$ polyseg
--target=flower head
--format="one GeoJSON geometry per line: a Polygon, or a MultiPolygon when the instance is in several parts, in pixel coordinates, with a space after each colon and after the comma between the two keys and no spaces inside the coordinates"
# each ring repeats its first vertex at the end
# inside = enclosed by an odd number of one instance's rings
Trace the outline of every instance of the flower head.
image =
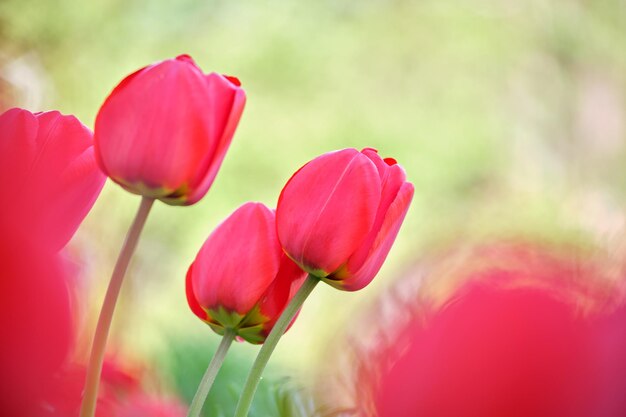
{"type": "Polygon", "coordinates": [[[286,253],[305,270],[339,289],[358,290],[369,284],[381,267],[389,252],[409,207],[414,191],[413,185],[406,181],[405,171],[392,158],[382,159],[374,149],[366,148],[360,152],[355,149],[346,149],[321,155],[305,165],[292,176],[282,191],[277,206],[277,228],[279,239],[286,253]]]}
{"type": "Polygon", "coordinates": [[[609,275],[608,269],[581,254],[564,256],[562,248],[552,248],[529,244],[500,244],[477,247],[463,256],[445,256],[443,260],[428,264],[426,286],[443,281],[460,281],[458,287],[441,300],[436,294],[425,296],[423,280],[418,294],[409,278],[417,276],[424,280],[424,268],[399,281],[393,299],[384,299],[372,312],[382,327],[370,332],[377,335],[359,350],[355,387],[358,391],[355,401],[362,416],[391,417],[433,415],[445,417],[497,416],[576,417],[596,416],[609,417],[626,415],[626,404],[620,395],[626,383],[626,366],[622,365],[626,354],[626,304],[609,275]],[[381,318],[384,309],[389,317],[381,318]]]}
{"type": "Polygon", "coordinates": [[[201,199],[207,192],[216,176],[233,136],[245,104],[245,94],[237,79],[215,73],[204,74],[189,56],[182,55],[175,58],[152,64],[129,75],[113,90],[100,109],[95,124],[96,153],[102,170],[112,179],[130,192],[157,199],[173,205],[190,205],[201,199]]]}
{"type": "Polygon", "coordinates": [[[242,338],[252,343],[262,343],[278,318],[305,278],[305,273],[283,253],[276,237],[274,212],[260,203],[246,203],[234,212],[214,230],[202,247],[187,273],[186,288],[188,302],[192,311],[218,333],[223,334],[225,329],[233,329],[242,338]]]}

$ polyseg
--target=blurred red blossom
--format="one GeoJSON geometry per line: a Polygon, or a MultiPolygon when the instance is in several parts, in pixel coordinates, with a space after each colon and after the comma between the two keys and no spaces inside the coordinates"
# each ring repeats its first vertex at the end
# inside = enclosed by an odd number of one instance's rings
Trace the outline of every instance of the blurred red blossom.
{"type": "Polygon", "coordinates": [[[0,315],[0,329],[2,336],[0,347],[0,414],[15,417],[35,415],[46,391],[70,355],[74,344],[74,315],[68,282],[74,278],[75,270],[58,251],[69,241],[92,206],[103,185],[105,177],[99,170],[94,159],[91,132],[73,116],[65,116],[56,111],[37,113],[15,108],[0,115],[0,187],[4,191],[0,197],[0,263],[0,303],[4,312],[0,315]]]}
{"type": "Polygon", "coordinates": [[[359,348],[355,378],[355,404],[360,416],[397,417],[432,416],[442,417],[515,416],[554,417],[620,417],[626,415],[626,400],[623,394],[626,380],[626,307],[620,287],[610,275],[617,271],[580,252],[529,244],[497,244],[478,247],[464,257],[446,256],[425,272],[427,277],[422,289],[408,297],[405,287],[402,301],[396,300],[389,315],[397,321],[382,320],[373,346],[359,348]],[[445,297],[437,299],[429,286],[439,280],[459,283],[445,297]]]}
{"type": "Polygon", "coordinates": [[[44,250],[39,245],[34,245],[30,238],[5,227],[1,229],[2,237],[0,241],[0,263],[2,267],[0,278],[0,303],[2,310],[0,317],[0,331],[2,335],[0,346],[0,415],[15,417],[31,417],[35,411],[38,404],[37,399],[42,398],[44,391],[52,382],[55,374],[67,358],[73,345],[73,322],[70,299],[67,283],[68,270],[62,259],[55,253],[44,250]]]}
{"type": "Polygon", "coordinates": [[[0,197],[0,228],[15,228],[23,238],[28,238],[34,244],[57,250],[63,247],[71,238],[97,198],[106,178],[96,165],[91,131],[73,116],[63,115],[56,111],[33,113],[23,109],[13,108],[0,115],[0,185],[3,191],[0,197]]]}
{"type": "Polygon", "coordinates": [[[204,74],[188,54],[152,64],[131,74],[119,83],[104,102],[97,116],[95,127],[95,138],[98,161],[103,171],[113,180],[130,192],[157,199],[173,205],[190,205],[201,199],[207,192],[215,178],[233,137],[244,107],[246,96],[238,79],[214,73],[204,74]]]}
{"type": "Polygon", "coordinates": [[[350,148],[324,154],[307,163],[292,176],[281,192],[277,207],[276,220],[279,239],[286,253],[305,270],[339,289],[351,291],[359,290],[369,284],[384,263],[407,212],[414,193],[414,186],[406,180],[406,175],[402,167],[392,158],[382,159],[375,149],[367,148],[360,151],[350,148]]]}
{"type": "MultiPolygon", "coordinates": [[[[186,408],[180,400],[173,396],[163,397],[148,393],[143,389],[142,382],[144,372],[138,367],[130,368],[124,365],[115,357],[108,357],[103,365],[96,417],[181,417],[186,415],[186,408]]],[[[34,417],[74,417],[79,415],[86,370],[85,365],[69,364],[55,376],[55,380],[47,389],[38,414],[34,417]]]]}

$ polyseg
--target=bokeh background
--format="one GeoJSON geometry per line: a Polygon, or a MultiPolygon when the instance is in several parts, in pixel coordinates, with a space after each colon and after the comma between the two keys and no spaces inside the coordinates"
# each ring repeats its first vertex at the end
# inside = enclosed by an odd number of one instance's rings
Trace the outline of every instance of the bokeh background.
{"type": "MultiPolygon", "coordinates": [[[[574,243],[621,257],[626,218],[623,209],[626,195],[626,4],[621,0],[563,1],[320,0],[315,2],[265,1],[260,2],[111,0],[74,1],[4,0],[0,1],[0,111],[17,105],[33,111],[52,109],[74,114],[91,128],[102,100],[124,76],[154,61],[188,52],[206,72],[215,71],[240,77],[249,99],[231,148],[211,191],[198,205],[184,208],[155,205],[126,283],[114,323],[112,350],[129,362],[148,366],[159,388],[190,398],[219,338],[189,312],[184,295],[184,273],[205,238],[218,223],[243,202],[254,199],[273,206],[284,183],[297,168],[320,153],[346,147],[376,147],[383,156],[394,156],[405,168],[416,189],[414,202],[390,257],[374,283],[359,293],[342,293],[322,285],[307,303],[296,324],[280,343],[256,409],[257,415],[273,415],[285,387],[306,387],[319,377],[320,365],[335,355],[345,331],[376,325],[358,313],[419,260],[450,247],[484,240],[517,238],[574,243]]],[[[90,339],[108,278],[139,199],[109,182],[69,249],[82,272],[78,286],[89,295],[80,306],[85,339],[90,339]]],[[[205,411],[212,417],[228,412],[258,347],[237,344],[205,411]]]]}

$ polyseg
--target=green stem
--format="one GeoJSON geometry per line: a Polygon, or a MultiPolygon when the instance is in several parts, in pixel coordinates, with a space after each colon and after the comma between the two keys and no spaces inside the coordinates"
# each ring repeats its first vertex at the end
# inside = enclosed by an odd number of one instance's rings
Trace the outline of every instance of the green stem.
{"type": "Polygon", "coordinates": [[[234,417],[246,417],[248,413],[257,388],[266,365],[278,342],[297,313],[305,301],[320,280],[316,277],[309,275],[301,287],[287,306],[281,315],[263,344],[249,374],[237,406],[234,417]]]}
{"type": "Polygon", "coordinates": [[[106,343],[116,304],[128,265],[137,245],[138,240],[154,201],[153,199],[143,197],[133,222],[128,232],[114,269],[104,300],[98,321],[92,346],[91,354],[88,366],[84,394],[81,406],[80,417],[93,417],[95,414],[100,377],[105,353],[106,343]]]}
{"type": "Polygon", "coordinates": [[[220,344],[211,361],[202,379],[194,396],[187,414],[187,417],[198,417],[206,400],[208,394],[223,363],[227,353],[235,337],[236,333],[233,329],[226,329],[220,344]]]}

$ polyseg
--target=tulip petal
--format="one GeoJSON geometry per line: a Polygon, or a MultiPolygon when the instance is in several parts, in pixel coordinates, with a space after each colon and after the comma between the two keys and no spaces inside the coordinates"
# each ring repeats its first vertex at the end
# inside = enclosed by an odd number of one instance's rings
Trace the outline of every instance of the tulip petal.
{"type": "Polygon", "coordinates": [[[93,146],[87,149],[68,166],[61,176],[61,181],[55,191],[56,198],[49,198],[46,208],[41,214],[42,218],[41,230],[48,236],[54,237],[54,246],[60,248],[70,240],[94,204],[104,184],[105,176],[98,168],[95,161],[93,146]]]}
{"type": "Polygon", "coordinates": [[[360,269],[374,249],[373,246],[377,238],[385,220],[389,208],[396,198],[400,189],[406,180],[406,175],[403,169],[399,165],[395,164],[390,166],[379,156],[375,150],[369,149],[361,151],[374,162],[378,169],[382,185],[381,200],[377,212],[375,221],[367,237],[360,246],[350,258],[347,266],[348,270],[353,271],[360,269]]]}
{"type": "MultiPolygon", "coordinates": [[[[283,253],[281,259],[281,265],[276,278],[269,287],[259,302],[246,316],[241,322],[237,330],[238,335],[251,344],[259,344],[263,343],[285,308],[305,281],[307,274],[287,256],[283,253]]],[[[295,321],[299,313],[299,311],[294,317],[285,331],[287,331],[295,321]]]]}
{"type": "Polygon", "coordinates": [[[402,185],[395,199],[387,211],[382,225],[370,250],[366,260],[356,271],[352,272],[349,263],[326,281],[337,288],[350,291],[355,291],[361,289],[371,282],[382,266],[395,240],[407,212],[414,193],[414,188],[412,184],[407,182],[402,185]]]}
{"type": "Polygon", "coordinates": [[[217,142],[217,146],[213,153],[208,157],[205,163],[207,168],[201,171],[203,175],[198,178],[193,186],[193,191],[185,204],[193,204],[205,195],[215,179],[215,178],[229,147],[243,111],[246,100],[246,96],[244,90],[222,75],[213,73],[206,76],[210,91],[212,91],[211,97],[214,101],[214,118],[213,131],[214,137],[219,138],[217,142]]]}
{"type": "Polygon", "coordinates": [[[252,309],[269,287],[278,271],[281,253],[275,231],[274,212],[259,203],[245,203],[215,229],[203,245],[194,263],[192,279],[193,291],[199,303],[205,311],[217,310],[221,307],[228,311],[244,315],[252,309]]]}
{"type": "Polygon", "coordinates": [[[295,294],[306,278],[307,274],[284,253],[281,258],[281,263],[279,271],[275,279],[264,295],[259,304],[261,314],[271,318],[271,325],[273,325],[290,300],[295,294]]]}
{"type": "Polygon", "coordinates": [[[287,254],[305,270],[318,276],[325,276],[334,271],[347,260],[367,235],[373,225],[380,199],[381,185],[379,176],[375,166],[369,158],[354,149],[347,149],[325,154],[311,161],[294,174],[284,188],[279,199],[277,211],[277,226],[278,236],[287,254]]]}
{"type": "Polygon", "coordinates": [[[379,173],[381,179],[385,177],[389,165],[378,155],[378,151],[373,148],[365,148],[360,152],[368,157],[375,165],[379,173]]]}
{"type": "Polygon", "coordinates": [[[0,225],[0,262],[2,269],[0,276],[0,303],[2,310],[0,317],[0,332],[2,339],[0,346],[0,416],[28,416],[39,415],[36,410],[39,400],[53,381],[54,376],[67,357],[73,345],[74,336],[70,293],[68,288],[69,272],[59,255],[34,245],[35,241],[20,228],[0,225]]]}
{"type": "MultiPolygon", "coordinates": [[[[99,126],[98,120],[105,104],[112,100],[111,97],[118,95],[119,92],[123,91],[125,87],[131,83],[131,81],[143,72],[156,64],[154,64],[139,69],[128,75],[117,85],[114,88],[104,102],[96,118],[96,126],[99,126]]],[[[109,177],[113,178],[111,173],[107,167],[103,153],[100,151],[101,147],[95,136],[102,136],[94,134],[94,147],[96,150],[95,154],[97,162],[101,170],[109,177]]],[[[114,144],[110,145],[118,150],[119,148],[119,142],[114,144]]],[[[108,129],[104,132],[104,136],[107,136],[108,129]]],[[[105,121],[109,118],[103,116],[105,121]]],[[[109,145],[104,147],[108,148],[109,145]]]]}
{"type": "Polygon", "coordinates": [[[189,306],[193,313],[202,320],[206,322],[211,321],[206,311],[202,308],[197,299],[194,292],[192,283],[193,269],[194,265],[193,262],[190,266],[186,275],[185,287],[186,293],[186,298],[189,306]]]}
{"type": "Polygon", "coordinates": [[[14,108],[7,111],[0,116],[0,185],[2,189],[0,196],[0,203],[5,206],[18,201],[18,191],[22,189],[26,178],[27,167],[31,165],[30,161],[36,147],[38,127],[36,116],[25,110],[14,108]]]}
{"type": "Polygon", "coordinates": [[[37,135],[37,144],[36,153],[33,157],[32,164],[29,169],[32,173],[39,173],[42,175],[57,173],[64,166],[72,161],[86,149],[93,145],[91,131],[81,123],[78,119],[71,115],[65,116],[57,111],[51,111],[36,114],[39,127],[37,135]]]}

